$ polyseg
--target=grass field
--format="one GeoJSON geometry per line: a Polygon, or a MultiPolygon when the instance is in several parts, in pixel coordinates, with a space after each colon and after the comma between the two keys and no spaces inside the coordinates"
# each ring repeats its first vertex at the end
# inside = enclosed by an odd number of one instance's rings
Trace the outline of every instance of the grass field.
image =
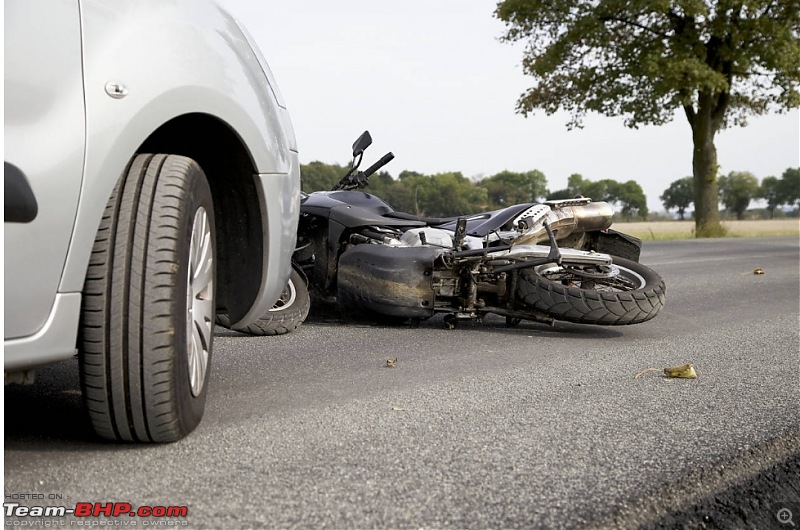
{"type": "MultiPolygon", "coordinates": [[[[666,221],[662,222],[615,222],[612,228],[645,240],[685,239],[694,237],[695,221],[666,221]]],[[[755,237],[793,235],[800,236],[800,219],[795,219],[728,221],[723,221],[722,225],[727,231],[728,237],[755,237]]]]}

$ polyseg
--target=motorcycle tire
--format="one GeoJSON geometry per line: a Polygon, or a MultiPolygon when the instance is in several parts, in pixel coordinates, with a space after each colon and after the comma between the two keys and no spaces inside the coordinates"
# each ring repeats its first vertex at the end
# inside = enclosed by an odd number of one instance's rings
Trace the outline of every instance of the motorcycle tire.
{"type": "Polygon", "coordinates": [[[636,262],[614,256],[613,263],[619,270],[619,274],[612,278],[595,278],[571,273],[569,269],[553,264],[542,265],[521,271],[516,295],[527,308],[543,312],[555,319],[576,323],[603,325],[626,325],[644,322],[654,318],[664,306],[666,289],[664,281],[656,272],[636,262]]]}
{"type": "Polygon", "coordinates": [[[232,328],[227,314],[218,314],[216,322],[223,327],[252,335],[265,336],[283,335],[295,330],[307,317],[311,304],[308,289],[301,275],[294,268],[291,273],[290,278],[279,299],[267,313],[255,322],[247,326],[232,328]]]}

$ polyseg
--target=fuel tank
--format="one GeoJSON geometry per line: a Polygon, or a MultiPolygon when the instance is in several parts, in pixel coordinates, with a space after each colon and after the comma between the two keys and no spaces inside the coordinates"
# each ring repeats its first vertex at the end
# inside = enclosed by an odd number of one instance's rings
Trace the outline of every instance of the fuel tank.
{"type": "Polygon", "coordinates": [[[423,227],[425,223],[418,221],[385,217],[386,214],[393,211],[389,205],[376,196],[364,192],[347,190],[341,191],[316,192],[302,196],[300,209],[302,213],[330,219],[346,227],[353,227],[373,225],[407,227],[423,227]]]}

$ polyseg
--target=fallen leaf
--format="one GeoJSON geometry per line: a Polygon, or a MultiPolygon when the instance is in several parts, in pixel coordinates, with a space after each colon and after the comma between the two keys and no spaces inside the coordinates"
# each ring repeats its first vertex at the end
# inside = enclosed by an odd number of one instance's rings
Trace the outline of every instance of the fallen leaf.
{"type": "Polygon", "coordinates": [[[678,378],[695,379],[698,377],[693,365],[692,363],[686,364],[674,367],[664,368],[664,373],[667,377],[674,378],[678,378]]]}
{"type": "Polygon", "coordinates": [[[387,367],[396,367],[398,358],[393,358],[395,359],[387,359],[386,364],[387,367]]]}
{"type": "MultiPolygon", "coordinates": [[[[688,364],[672,367],[664,368],[663,373],[666,378],[679,378],[696,379],[698,376],[694,368],[693,364],[689,363],[688,364]]],[[[662,369],[652,368],[648,368],[636,374],[633,378],[637,379],[648,372],[662,372],[662,369]]]]}

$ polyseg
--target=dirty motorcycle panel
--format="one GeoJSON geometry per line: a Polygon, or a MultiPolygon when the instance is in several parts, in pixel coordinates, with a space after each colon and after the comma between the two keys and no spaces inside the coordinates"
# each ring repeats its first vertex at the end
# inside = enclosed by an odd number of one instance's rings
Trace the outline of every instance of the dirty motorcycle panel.
{"type": "Polygon", "coordinates": [[[348,308],[401,319],[425,319],[443,312],[447,326],[454,327],[462,319],[479,319],[491,312],[505,317],[510,326],[526,319],[551,323],[555,320],[602,325],[624,325],[644,322],[656,316],[665,304],[665,283],[656,272],[639,263],[641,240],[611,229],[613,210],[610,204],[585,198],[514,205],[500,210],[450,218],[433,218],[398,212],[380,198],[365,192],[370,176],[394,158],[390,152],[364,171],[358,171],[365,150],[372,142],[367,131],[353,143],[353,160],[349,171],[332,190],[303,194],[297,246],[294,256],[295,267],[303,271],[315,295],[348,308]]]}

